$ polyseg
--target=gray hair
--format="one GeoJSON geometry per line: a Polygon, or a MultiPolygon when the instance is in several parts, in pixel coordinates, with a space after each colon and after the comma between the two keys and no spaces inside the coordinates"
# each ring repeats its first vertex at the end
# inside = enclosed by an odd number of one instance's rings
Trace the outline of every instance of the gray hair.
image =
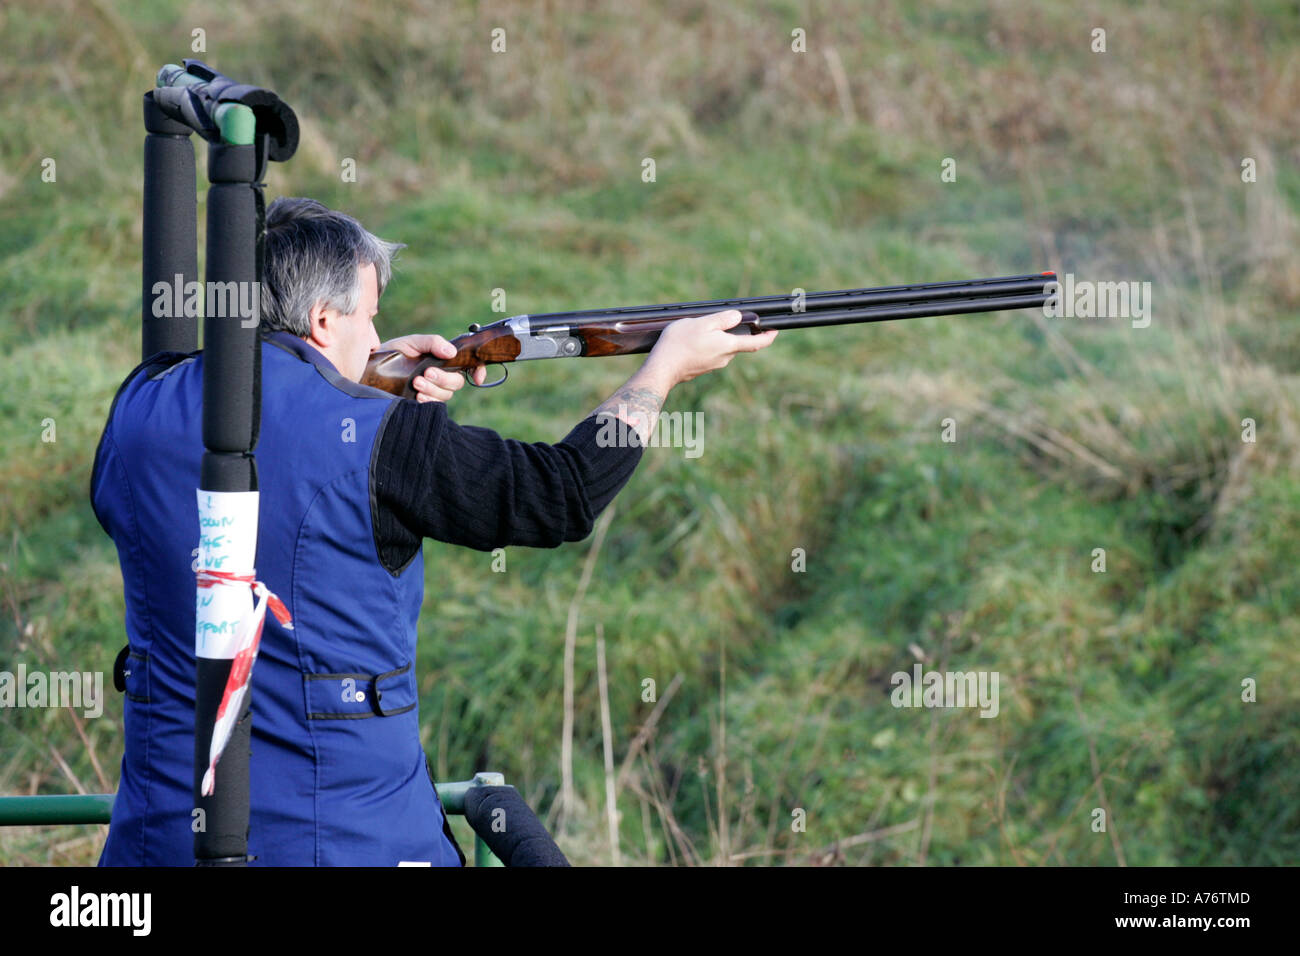
{"type": "Polygon", "coordinates": [[[265,220],[265,249],[261,304],[261,327],[268,331],[283,330],[304,338],[310,335],[310,310],[318,303],[349,315],[358,308],[360,289],[357,267],[371,262],[376,268],[378,292],[381,296],[391,276],[393,255],[406,244],[383,241],[366,230],[357,220],[309,198],[279,197],[268,207],[265,220]]]}

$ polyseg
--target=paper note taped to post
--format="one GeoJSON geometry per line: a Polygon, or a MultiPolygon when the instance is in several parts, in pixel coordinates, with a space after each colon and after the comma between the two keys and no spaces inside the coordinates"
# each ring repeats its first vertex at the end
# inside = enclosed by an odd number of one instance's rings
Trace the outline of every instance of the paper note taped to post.
{"type": "MultiPolygon", "coordinates": [[[[252,575],[255,566],[259,496],[257,492],[217,492],[197,489],[200,539],[196,569],[238,575],[252,575]]],[[[254,596],[249,583],[232,583],[197,588],[195,646],[196,656],[211,659],[233,659],[237,653],[240,624],[252,613],[254,596]]]]}

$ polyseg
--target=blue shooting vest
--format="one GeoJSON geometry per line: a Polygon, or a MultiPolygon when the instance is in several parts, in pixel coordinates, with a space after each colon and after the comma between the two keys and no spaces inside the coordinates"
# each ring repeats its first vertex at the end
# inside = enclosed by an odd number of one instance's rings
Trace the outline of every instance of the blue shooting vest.
{"type": "MultiPolygon", "coordinates": [[[[268,614],[252,678],[251,809],[248,849],[258,865],[463,865],[464,858],[451,835],[420,741],[415,661],[418,617],[423,595],[423,561],[419,549],[400,573],[389,573],[377,556],[372,519],[371,464],[393,396],[343,379],[310,345],[283,333],[263,343],[262,414],[257,456],[260,490],[256,575],[289,606],[294,628],[288,631],[268,614]]],[[[126,597],[125,755],[102,865],[193,865],[195,555],[199,537],[196,497],[201,456],[202,352],[154,359],[133,372],[116,397],[96,457],[91,493],[96,515],[117,546],[126,597]]]]}

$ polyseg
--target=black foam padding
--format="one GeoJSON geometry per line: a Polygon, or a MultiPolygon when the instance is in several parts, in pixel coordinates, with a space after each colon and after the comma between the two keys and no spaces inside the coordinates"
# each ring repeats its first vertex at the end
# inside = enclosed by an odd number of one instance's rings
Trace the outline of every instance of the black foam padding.
{"type": "Polygon", "coordinates": [[[255,182],[259,179],[255,153],[245,146],[234,146],[226,144],[212,144],[209,149],[207,172],[210,183],[227,182],[255,182]]]}
{"type": "MultiPolygon", "coordinates": [[[[212,452],[239,453],[250,451],[255,447],[260,417],[260,382],[261,356],[259,330],[253,315],[231,307],[221,310],[228,314],[206,314],[204,324],[203,434],[205,447],[212,452]]],[[[214,288],[230,288],[250,306],[260,307],[258,263],[259,218],[262,214],[258,187],[251,183],[213,183],[208,192],[207,247],[207,291],[211,297],[214,288]],[[235,287],[213,285],[235,282],[235,287]]],[[[226,147],[215,148],[254,151],[254,146],[226,147]]]]}
{"type": "Polygon", "coordinates": [[[193,132],[189,125],[171,118],[158,102],[156,95],[159,90],[150,90],[143,95],[143,102],[144,124],[147,133],[155,133],[187,137],[193,132]]]}
{"type": "Polygon", "coordinates": [[[258,491],[256,460],[251,454],[235,453],[216,453],[208,451],[202,456],[201,467],[200,488],[207,491],[228,492],[258,491]]]}
{"type": "Polygon", "coordinates": [[[144,144],[144,183],[142,240],[142,359],[163,351],[190,353],[198,348],[198,316],[187,314],[185,286],[198,279],[196,179],[194,151],[186,129],[159,116],[150,96],[146,95],[146,127],[183,131],[179,133],[147,133],[144,144]],[[166,286],[167,301],[158,310],[172,315],[154,315],[159,296],[154,291],[159,282],[166,286]],[[179,280],[179,294],[172,293],[179,280]]]}
{"type": "Polygon", "coordinates": [[[545,828],[514,787],[505,786],[470,787],[465,796],[465,816],[477,835],[485,841],[493,853],[506,867],[566,867],[571,865],[545,828]]]}
{"type": "Polygon", "coordinates": [[[196,676],[196,721],[193,793],[196,809],[204,811],[191,819],[203,821],[193,839],[196,865],[240,865],[246,857],[250,815],[249,764],[251,736],[250,694],[246,695],[240,717],[216,767],[214,793],[208,797],[201,796],[201,782],[208,765],[210,743],[216,714],[231,667],[232,661],[198,658],[196,676]]]}

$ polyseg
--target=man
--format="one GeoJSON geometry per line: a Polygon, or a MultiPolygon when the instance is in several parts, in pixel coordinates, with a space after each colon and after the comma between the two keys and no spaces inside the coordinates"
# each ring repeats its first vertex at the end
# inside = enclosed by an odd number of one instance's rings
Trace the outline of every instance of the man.
{"type": "MultiPolygon", "coordinates": [[[[601,447],[596,438],[604,415],[624,419],[645,445],[672,386],[727,364],[736,353],[765,348],[776,335],[734,336],[724,332],[740,319],[735,311],[673,323],[629,381],[556,445],[523,443],[450,421],[444,403],[464,383],[458,373],[430,368],[415,384],[419,401],[405,401],[357,384],[372,350],[383,348],[452,357],[456,349],[438,335],[412,335],[381,344],[373,323],[398,245],[378,239],[350,217],[310,200],[281,198],[267,209],[263,313],[262,418],[257,454],[260,489],[257,573],[292,614],[292,630],[267,617],[254,677],[249,854],[265,865],[464,865],[435,793],[419,734],[416,627],[423,596],[422,538],[428,537],[485,551],[511,545],[550,547],[582,539],[637,466],[642,447],[601,447]]],[[[102,865],[193,865],[194,547],[199,539],[194,497],[201,456],[202,351],[190,356],[157,356],[136,370],[118,392],[96,456],[91,492],[96,514],[118,548],[126,594],[125,755],[102,865]]]]}

